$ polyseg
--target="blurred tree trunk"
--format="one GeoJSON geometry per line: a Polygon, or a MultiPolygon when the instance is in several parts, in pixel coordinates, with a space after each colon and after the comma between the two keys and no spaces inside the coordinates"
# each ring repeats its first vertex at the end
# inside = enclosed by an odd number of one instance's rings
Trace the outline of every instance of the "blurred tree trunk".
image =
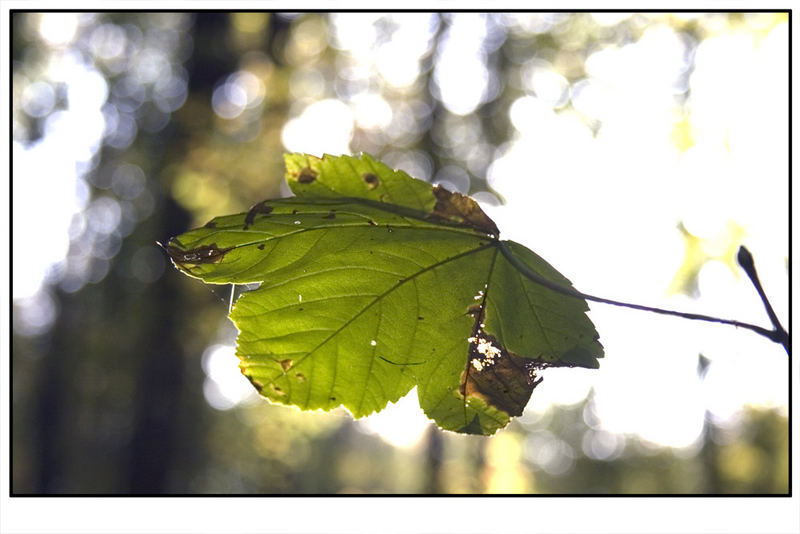
{"type": "MultiPolygon", "coordinates": [[[[191,458],[203,456],[200,452],[189,454],[201,446],[202,430],[191,425],[180,424],[184,417],[199,417],[198,409],[182,416],[181,405],[185,360],[196,360],[200,355],[186,355],[178,335],[192,319],[187,313],[184,291],[186,280],[175,273],[168,266],[158,283],[149,285],[141,302],[147,309],[138,309],[142,316],[161,317],[160,321],[148,323],[147,331],[140,341],[138,353],[143,360],[139,372],[135,409],[135,424],[128,465],[128,484],[130,493],[162,493],[170,491],[170,468],[180,464],[181,456],[185,460],[183,468],[191,471],[191,458]]],[[[197,13],[192,38],[203,46],[194,46],[192,57],[187,61],[189,93],[205,99],[209,106],[214,85],[226,75],[236,70],[238,56],[232,49],[228,28],[229,16],[224,13],[197,13]]],[[[170,184],[161,180],[158,184],[163,201],[147,224],[150,229],[149,242],[153,244],[186,231],[191,223],[189,215],[170,195],[170,184]]],[[[189,134],[173,119],[163,135],[149,136],[150,143],[144,149],[152,164],[150,171],[153,177],[161,176],[167,165],[185,158],[183,140],[189,134]]],[[[181,480],[178,486],[185,486],[188,480],[181,480]]],[[[192,361],[190,365],[199,365],[200,361],[192,361]]],[[[212,334],[203,332],[209,339],[212,334]]]]}
{"type": "Polygon", "coordinates": [[[472,493],[484,494],[489,486],[488,479],[490,474],[487,470],[486,457],[487,439],[481,439],[476,443],[475,450],[475,456],[474,471],[477,484],[472,493]]]}
{"type": "MultiPolygon", "coordinates": [[[[179,322],[185,320],[185,307],[179,285],[183,281],[166,272],[157,283],[147,286],[138,311],[141,321],[149,317],[158,317],[156,321],[148,321],[146,330],[136,344],[135,354],[143,360],[139,372],[135,403],[134,428],[131,444],[129,464],[129,493],[162,493],[167,491],[167,477],[179,448],[175,422],[181,419],[180,406],[181,389],[183,385],[183,362],[186,357],[178,337],[179,322]]],[[[189,223],[189,216],[168,196],[157,218],[153,221],[165,236],[176,235],[185,230],[189,223]]],[[[184,446],[191,445],[186,440],[184,435],[184,446]]]]}
{"type": "Polygon", "coordinates": [[[442,431],[438,429],[435,425],[430,425],[426,432],[426,469],[424,486],[421,493],[436,494],[445,493],[442,468],[444,443],[443,442],[442,431]]]}
{"type": "Polygon", "coordinates": [[[715,440],[715,435],[719,432],[711,420],[711,414],[707,409],[705,416],[702,433],[703,437],[703,444],[700,454],[700,458],[704,482],[702,489],[703,493],[710,494],[720,494],[724,492],[718,466],[719,450],[719,446],[715,440]]]}
{"type": "Polygon", "coordinates": [[[63,444],[60,438],[65,429],[62,414],[68,401],[66,382],[69,376],[69,370],[75,358],[74,344],[62,345],[60,340],[70,337],[71,333],[79,331],[80,311],[76,314],[67,313],[73,300],[61,298],[62,311],[52,333],[51,347],[59,347],[61,350],[45,350],[37,365],[39,381],[32,399],[36,404],[31,447],[33,451],[35,479],[32,493],[43,494],[57,493],[59,490],[57,482],[61,477],[64,460],[63,444]]]}

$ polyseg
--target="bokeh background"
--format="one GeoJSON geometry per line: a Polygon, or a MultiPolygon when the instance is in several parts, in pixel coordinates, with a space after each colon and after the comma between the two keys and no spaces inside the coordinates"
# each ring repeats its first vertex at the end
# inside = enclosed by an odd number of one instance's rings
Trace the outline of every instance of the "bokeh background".
{"type": "Polygon", "coordinates": [[[284,195],[282,153],[370,153],[411,175],[474,196],[504,233],[545,257],[582,291],[607,297],[769,325],[759,298],[734,261],[741,242],[753,251],[764,286],[783,324],[788,326],[788,15],[779,13],[523,13],[133,13],[12,13],[13,173],[12,491],[18,494],[263,493],[787,493],[789,360],[781,347],[748,331],[592,304],[590,313],[607,351],[600,370],[549,369],[524,414],[491,439],[441,432],[420,412],[414,392],[380,413],[355,422],[345,411],[303,413],[261,400],[239,373],[233,347],[236,331],[227,318],[230,287],[204,285],[175,271],[156,244],[218,215],[243,211],[259,200],[284,195]]]}

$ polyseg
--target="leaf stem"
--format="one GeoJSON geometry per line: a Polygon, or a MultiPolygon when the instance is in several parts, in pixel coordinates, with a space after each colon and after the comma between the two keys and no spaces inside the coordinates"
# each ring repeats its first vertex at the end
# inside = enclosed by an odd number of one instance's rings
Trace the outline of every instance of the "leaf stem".
{"type": "MultiPolygon", "coordinates": [[[[788,334],[782,328],[778,329],[777,317],[773,322],[777,330],[771,330],[755,325],[738,321],[720,318],[699,314],[683,312],[618,301],[583,293],[571,287],[562,286],[543,277],[536,273],[514,255],[504,242],[499,240],[495,242],[503,255],[523,276],[536,283],[563,295],[623,307],[660,314],[680,317],[686,319],[704,321],[730,325],[750,330],[784,346],[788,353],[788,334]]],[[[760,294],[764,294],[759,284],[755,286],[760,294]]],[[[770,306],[768,312],[772,311],[770,306]]]]}

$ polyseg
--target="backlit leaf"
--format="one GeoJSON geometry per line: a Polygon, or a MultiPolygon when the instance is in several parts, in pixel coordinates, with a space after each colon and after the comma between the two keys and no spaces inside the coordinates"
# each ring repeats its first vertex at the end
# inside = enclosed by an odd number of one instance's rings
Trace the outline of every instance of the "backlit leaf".
{"type": "Polygon", "coordinates": [[[543,368],[555,366],[597,367],[603,353],[595,329],[585,314],[586,301],[561,295],[528,279],[500,252],[501,243],[531,271],[560,285],[569,286],[569,281],[533,252],[515,242],[500,242],[496,226],[471,198],[411,178],[369,157],[316,157],[295,154],[286,156],[287,180],[296,197],[261,202],[245,213],[216,218],[199,228],[172,239],[166,248],[175,265],[185,273],[209,283],[261,283],[260,287],[238,298],[230,317],[239,329],[237,348],[241,369],[260,393],[271,401],[311,409],[327,410],[344,405],[356,418],[378,411],[416,387],[421,409],[442,428],[467,433],[490,435],[523,412],[543,368]]]}

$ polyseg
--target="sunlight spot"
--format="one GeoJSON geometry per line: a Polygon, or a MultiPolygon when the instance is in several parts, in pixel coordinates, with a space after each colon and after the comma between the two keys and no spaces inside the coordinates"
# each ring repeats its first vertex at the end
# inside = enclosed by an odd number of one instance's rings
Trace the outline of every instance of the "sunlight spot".
{"type": "Polygon", "coordinates": [[[582,451],[589,457],[597,460],[608,461],[614,460],[620,456],[624,449],[625,441],[624,435],[612,433],[600,430],[588,430],[583,434],[582,445],[582,451]]]}
{"type": "Polygon", "coordinates": [[[207,376],[203,386],[203,391],[206,402],[216,410],[228,410],[243,402],[253,402],[258,396],[253,387],[244,375],[240,372],[238,358],[235,354],[235,346],[215,344],[208,347],[204,352],[202,358],[202,366],[207,376]]]}
{"type": "Polygon", "coordinates": [[[283,129],[281,138],[286,149],[292,152],[303,152],[320,156],[325,153],[342,154],[350,152],[349,144],[353,134],[354,120],[353,113],[347,105],[340,101],[332,99],[327,99],[310,104],[298,117],[288,120],[283,129]]]}
{"type": "Polygon", "coordinates": [[[410,448],[417,444],[431,423],[425,416],[419,406],[417,399],[416,387],[395,403],[389,403],[383,411],[355,421],[358,429],[370,434],[376,434],[389,444],[402,448],[410,448]]]}
{"type": "Polygon", "coordinates": [[[48,44],[55,47],[68,45],[72,42],[76,34],[79,23],[79,14],[75,13],[45,13],[41,15],[39,26],[39,34],[48,44]]]}
{"type": "Polygon", "coordinates": [[[563,106],[567,102],[568,96],[569,83],[565,77],[554,71],[551,65],[545,60],[535,59],[528,62],[523,68],[523,82],[528,90],[533,92],[538,98],[549,106],[554,108],[563,106]]]}
{"type": "Polygon", "coordinates": [[[544,430],[534,434],[530,434],[525,441],[524,456],[546,472],[552,476],[560,476],[565,474],[571,470],[575,463],[575,454],[571,446],[548,431],[544,430]]]}
{"type": "Polygon", "coordinates": [[[438,91],[438,97],[448,110],[457,115],[469,115],[487,98],[490,81],[489,72],[486,64],[487,56],[482,46],[487,35],[485,16],[470,13],[454,15],[450,24],[443,34],[442,43],[437,51],[433,76],[434,90],[438,91]]]}
{"type": "Polygon", "coordinates": [[[50,84],[41,81],[32,83],[25,88],[22,94],[21,101],[21,105],[24,111],[30,116],[38,118],[47,116],[54,108],[56,99],[54,90],[50,84]]]}
{"type": "Polygon", "coordinates": [[[14,332],[19,335],[29,337],[33,337],[45,333],[56,319],[58,314],[58,303],[48,290],[42,288],[31,296],[27,296],[21,299],[15,299],[15,305],[18,307],[12,317],[14,332]]]}
{"type": "Polygon", "coordinates": [[[390,125],[393,116],[392,109],[383,97],[378,94],[362,94],[354,96],[352,101],[354,108],[355,120],[361,128],[370,129],[385,129],[390,125]]]}
{"type": "Polygon", "coordinates": [[[220,84],[214,91],[212,97],[212,106],[216,114],[224,119],[233,119],[237,117],[246,109],[254,108],[262,103],[266,89],[259,78],[249,71],[243,70],[234,73],[227,77],[224,83],[220,84]]]}

